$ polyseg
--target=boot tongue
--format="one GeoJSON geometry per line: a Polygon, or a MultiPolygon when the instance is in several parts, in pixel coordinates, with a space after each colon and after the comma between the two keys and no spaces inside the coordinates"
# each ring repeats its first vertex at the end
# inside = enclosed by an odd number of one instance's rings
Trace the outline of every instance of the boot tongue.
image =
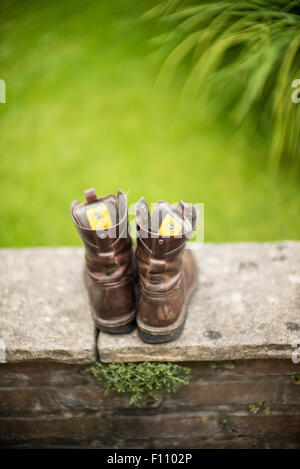
{"type": "Polygon", "coordinates": [[[99,230],[109,228],[115,225],[118,211],[117,208],[117,201],[115,197],[111,195],[98,199],[94,190],[91,189],[87,191],[86,190],[85,194],[87,201],[85,204],[78,205],[74,210],[74,214],[78,222],[82,227],[94,230],[99,230]]]}
{"type": "Polygon", "coordinates": [[[191,230],[191,225],[179,212],[177,206],[176,208],[172,207],[169,203],[165,202],[158,202],[155,206],[152,214],[151,221],[151,231],[163,236],[177,236],[191,230]]]}

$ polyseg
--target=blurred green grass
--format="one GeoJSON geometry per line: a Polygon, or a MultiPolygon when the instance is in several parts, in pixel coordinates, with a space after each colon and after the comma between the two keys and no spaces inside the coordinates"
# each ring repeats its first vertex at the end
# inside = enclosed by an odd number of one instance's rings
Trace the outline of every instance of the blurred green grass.
{"type": "Polygon", "coordinates": [[[278,173],[266,168],[262,155],[266,150],[266,143],[258,135],[251,146],[245,144],[242,134],[234,132],[226,120],[208,126],[196,117],[181,113],[177,107],[178,96],[173,88],[168,91],[156,85],[157,62],[150,53],[148,42],[153,25],[137,21],[153,4],[150,0],[137,2],[130,0],[109,0],[21,1],[2,0],[0,7],[0,77],[7,82],[7,104],[0,104],[0,169],[1,185],[0,210],[2,226],[0,237],[0,246],[32,246],[81,244],[70,220],[68,207],[74,198],[81,200],[84,189],[94,186],[99,194],[114,192],[119,188],[129,192],[130,204],[143,195],[151,202],[165,198],[173,202],[183,199],[189,202],[205,202],[205,241],[226,241],[299,239],[300,225],[300,198],[299,183],[293,174],[285,172],[278,173]]]}

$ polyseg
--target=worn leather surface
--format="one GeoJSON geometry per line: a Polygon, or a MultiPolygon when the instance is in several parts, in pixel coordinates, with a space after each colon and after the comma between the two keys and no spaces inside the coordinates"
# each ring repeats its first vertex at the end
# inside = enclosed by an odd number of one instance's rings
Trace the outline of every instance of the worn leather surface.
{"type": "Polygon", "coordinates": [[[106,198],[116,197],[115,198],[118,205],[120,195],[125,203],[120,219],[117,220],[117,224],[112,227],[101,230],[92,230],[80,225],[76,215],[76,207],[89,204],[95,201],[94,197],[88,192],[87,202],[81,205],[78,201],[74,201],[71,206],[71,216],[77,230],[85,246],[85,270],[84,275],[91,305],[95,315],[101,319],[107,320],[112,319],[118,319],[134,310],[135,306],[134,297],[134,269],[132,251],[132,244],[128,229],[127,196],[120,190],[117,197],[110,194],[102,198],[95,199],[105,201],[106,198]]]}
{"type": "Polygon", "coordinates": [[[197,265],[191,251],[185,249],[186,242],[195,228],[197,221],[196,213],[192,220],[190,233],[184,233],[179,237],[166,237],[150,231],[150,220],[145,214],[145,203],[142,199],[142,209],[144,212],[144,221],[140,216],[140,208],[137,204],[136,216],[137,230],[137,239],[136,262],[139,278],[139,283],[138,318],[142,323],[151,327],[163,327],[170,326],[176,322],[186,305],[191,292],[195,286],[197,275],[197,265]],[[147,218],[149,222],[145,225],[147,218]]]}

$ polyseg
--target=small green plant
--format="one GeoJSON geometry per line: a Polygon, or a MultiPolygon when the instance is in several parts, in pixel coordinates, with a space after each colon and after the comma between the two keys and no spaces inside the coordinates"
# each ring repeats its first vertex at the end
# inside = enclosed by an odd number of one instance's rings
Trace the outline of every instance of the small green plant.
{"type": "Polygon", "coordinates": [[[265,408],[264,411],[265,415],[268,416],[270,415],[271,408],[269,407],[271,406],[269,406],[265,408]]]}
{"type": "Polygon", "coordinates": [[[258,414],[261,409],[263,405],[263,401],[257,401],[259,402],[250,403],[248,406],[249,412],[253,413],[254,414],[258,414]]]}
{"type": "Polygon", "coordinates": [[[264,414],[267,416],[269,416],[271,411],[271,407],[269,406],[265,407],[264,405],[264,401],[256,401],[258,402],[250,403],[248,406],[249,412],[253,414],[257,414],[261,411],[263,410],[264,414]]]}
{"type": "Polygon", "coordinates": [[[234,368],[234,364],[230,361],[218,361],[211,363],[210,367],[213,369],[224,371],[229,369],[233,369],[234,368]]]}
{"type": "Polygon", "coordinates": [[[225,426],[228,422],[228,418],[225,416],[221,419],[221,423],[225,426]]]}
{"type": "Polygon", "coordinates": [[[300,385],[300,375],[292,375],[290,377],[292,382],[294,383],[292,384],[299,385],[300,385]]]}
{"type": "Polygon", "coordinates": [[[130,403],[139,406],[144,399],[151,398],[161,402],[164,392],[176,392],[180,386],[188,384],[191,377],[191,369],[173,363],[153,362],[149,362],[115,363],[105,364],[97,362],[87,368],[87,371],[92,373],[96,379],[102,383],[105,387],[105,393],[112,391],[116,391],[121,393],[125,393],[130,403]]]}

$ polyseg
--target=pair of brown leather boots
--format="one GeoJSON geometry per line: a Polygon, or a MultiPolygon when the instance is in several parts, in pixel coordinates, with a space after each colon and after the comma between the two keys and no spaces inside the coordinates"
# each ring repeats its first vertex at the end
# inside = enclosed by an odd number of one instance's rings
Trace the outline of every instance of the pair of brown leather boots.
{"type": "Polygon", "coordinates": [[[137,247],[134,255],[131,238],[128,232],[128,202],[126,194],[119,190],[117,196],[111,194],[98,198],[94,189],[85,190],[86,203],[74,201],[71,206],[71,216],[85,247],[86,266],[84,274],[95,324],[100,330],[111,333],[127,333],[133,329],[136,321],[140,337],[144,342],[155,343],[165,342],[177,338],[183,330],[188,301],[195,289],[197,277],[197,266],[191,251],[184,249],[186,241],[194,233],[198,220],[198,211],[195,205],[189,205],[181,202],[175,208],[163,200],[156,203],[151,218],[145,198],[140,199],[136,206],[137,247]]]}

